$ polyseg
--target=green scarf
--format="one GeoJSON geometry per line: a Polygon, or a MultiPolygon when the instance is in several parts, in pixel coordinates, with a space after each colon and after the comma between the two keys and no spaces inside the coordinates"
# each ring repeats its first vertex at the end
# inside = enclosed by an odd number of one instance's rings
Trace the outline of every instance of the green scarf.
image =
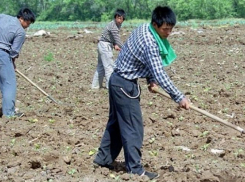
{"type": "Polygon", "coordinates": [[[156,31],[152,24],[150,22],[149,28],[158,45],[160,53],[159,54],[161,55],[163,66],[167,66],[171,64],[176,58],[177,57],[174,51],[166,38],[164,39],[161,38],[156,31]]]}

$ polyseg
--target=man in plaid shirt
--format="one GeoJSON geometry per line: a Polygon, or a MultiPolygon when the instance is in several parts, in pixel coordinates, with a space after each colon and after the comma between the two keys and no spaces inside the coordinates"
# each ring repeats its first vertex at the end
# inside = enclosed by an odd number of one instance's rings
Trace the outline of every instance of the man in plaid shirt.
{"type": "Polygon", "coordinates": [[[151,25],[161,39],[167,39],[176,23],[176,18],[174,12],[168,7],[157,6],[152,13],[152,20],[150,24],[144,24],[134,30],[126,42],[123,46],[115,63],[115,68],[110,78],[109,87],[109,95],[110,107],[109,118],[104,135],[101,142],[98,153],[94,161],[95,164],[104,167],[113,168],[112,164],[123,147],[127,172],[142,176],[146,175],[151,179],[158,177],[157,173],[145,171],[141,163],[141,149],[143,141],[143,126],[142,115],[140,105],[140,88],[137,82],[137,78],[146,78],[149,85],[149,90],[154,93],[153,88],[158,85],[168,93],[175,102],[179,103],[179,106],[189,110],[189,101],[185,97],[173,84],[164,69],[162,57],[159,52],[159,46],[150,29],[151,25]]]}

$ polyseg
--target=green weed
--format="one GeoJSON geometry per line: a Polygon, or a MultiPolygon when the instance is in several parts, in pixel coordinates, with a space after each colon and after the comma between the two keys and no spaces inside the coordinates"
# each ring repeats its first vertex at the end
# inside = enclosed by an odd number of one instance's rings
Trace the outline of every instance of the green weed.
{"type": "Polygon", "coordinates": [[[204,151],[208,151],[207,150],[209,146],[209,144],[205,144],[200,148],[204,151]]]}
{"type": "Polygon", "coordinates": [[[54,60],[54,57],[52,52],[49,52],[48,54],[44,56],[44,60],[48,62],[50,62],[54,60]]]}
{"type": "Polygon", "coordinates": [[[76,169],[70,169],[68,172],[68,174],[73,176],[77,171],[76,169]]]}
{"type": "Polygon", "coordinates": [[[13,146],[15,145],[16,141],[15,137],[14,139],[11,140],[10,145],[13,146]]]}

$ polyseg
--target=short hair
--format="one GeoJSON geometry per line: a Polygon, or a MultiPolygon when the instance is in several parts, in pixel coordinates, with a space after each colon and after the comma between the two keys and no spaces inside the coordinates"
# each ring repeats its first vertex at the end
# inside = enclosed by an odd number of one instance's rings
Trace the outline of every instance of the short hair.
{"type": "Polygon", "coordinates": [[[126,14],[124,10],[122,9],[116,9],[115,13],[114,14],[114,18],[116,18],[118,16],[123,17],[123,20],[125,20],[126,16],[126,14]]]}
{"type": "Polygon", "coordinates": [[[151,23],[155,22],[157,25],[159,27],[163,25],[165,22],[168,25],[175,26],[176,22],[176,18],[175,14],[172,10],[172,9],[166,6],[162,7],[163,6],[158,6],[153,10],[151,23]]]}
{"type": "Polygon", "coordinates": [[[24,8],[20,9],[20,10],[17,15],[17,18],[22,18],[26,21],[31,21],[31,23],[34,23],[36,18],[34,13],[28,8],[24,8]]]}

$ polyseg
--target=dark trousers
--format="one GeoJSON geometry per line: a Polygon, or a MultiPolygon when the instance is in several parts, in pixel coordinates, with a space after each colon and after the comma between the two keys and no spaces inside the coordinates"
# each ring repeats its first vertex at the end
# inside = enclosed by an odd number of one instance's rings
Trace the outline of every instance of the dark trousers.
{"type": "Polygon", "coordinates": [[[110,164],[116,159],[120,152],[123,146],[126,166],[128,172],[141,175],[144,171],[144,170],[141,164],[141,149],[143,141],[143,128],[142,115],[140,105],[140,89],[137,83],[137,80],[127,80],[121,77],[117,73],[113,73],[110,78],[109,85],[109,99],[110,105],[109,118],[99,149],[98,153],[94,161],[102,165],[110,164]]]}

